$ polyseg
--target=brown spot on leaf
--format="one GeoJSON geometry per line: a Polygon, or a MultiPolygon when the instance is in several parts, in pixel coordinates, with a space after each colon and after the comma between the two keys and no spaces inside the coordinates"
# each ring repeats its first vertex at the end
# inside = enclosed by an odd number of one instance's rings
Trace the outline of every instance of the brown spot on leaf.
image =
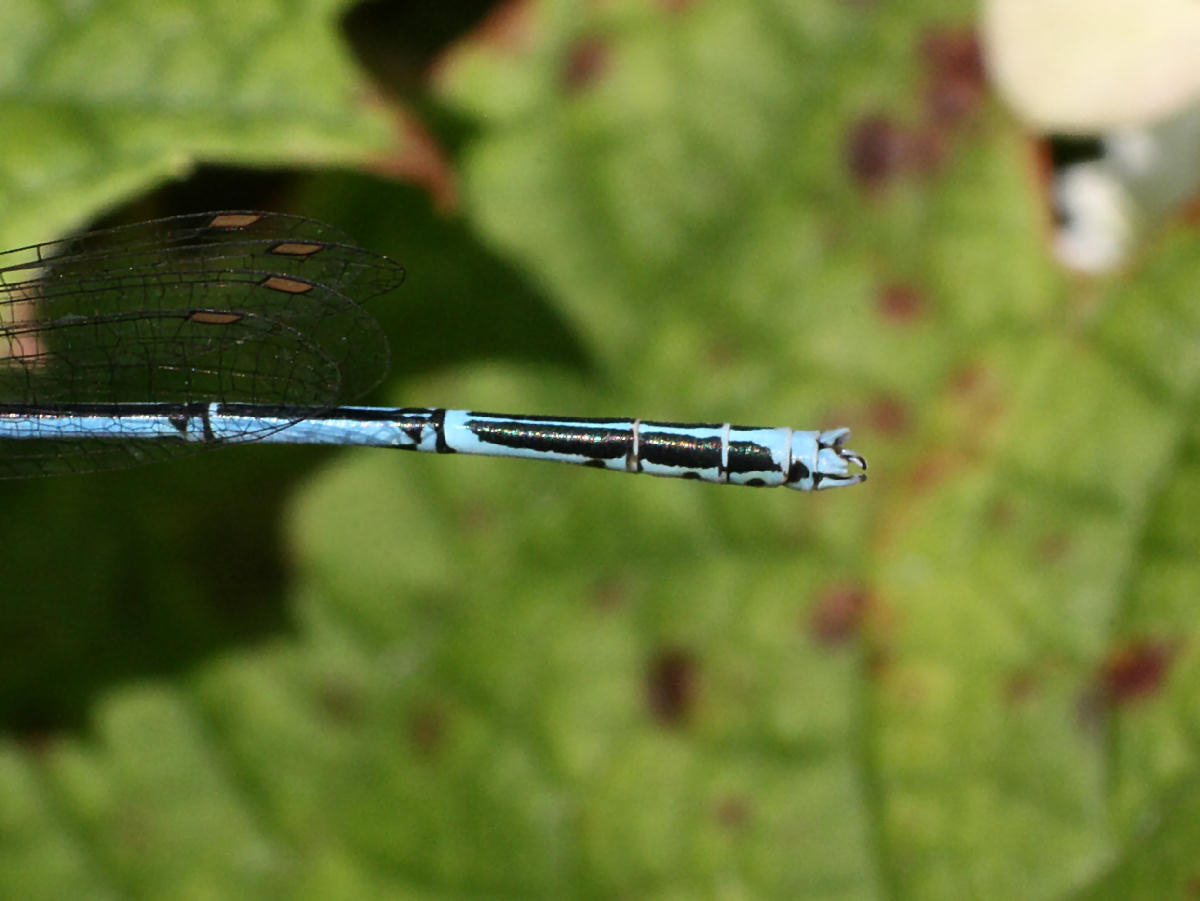
{"type": "Polygon", "coordinates": [[[679,725],[687,719],[694,705],[697,688],[697,665],[692,653],[675,648],[662,650],[650,663],[646,681],[647,704],[652,715],[661,723],[672,726],[679,725]]]}
{"type": "Polygon", "coordinates": [[[611,59],[611,54],[608,42],[597,38],[591,38],[575,42],[568,52],[563,75],[564,84],[570,92],[578,92],[598,80],[608,69],[611,59]]]}
{"type": "Polygon", "coordinates": [[[319,693],[319,700],[322,708],[331,719],[343,725],[356,723],[360,718],[362,711],[362,698],[357,688],[348,682],[340,679],[328,679],[321,686],[319,693]]]}
{"type": "Polygon", "coordinates": [[[889,283],[880,289],[877,300],[878,308],[884,319],[895,324],[906,324],[922,318],[926,311],[925,299],[920,291],[911,285],[903,283],[889,283]]]}
{"type": "Polygon", "coordinates": [[[895,661],[894,655],[891,649],[876,646],[868,647],[866,658],[866,671],[870,678],[877,681],[884,679],[892,668],[895,661]]]}
{"type": "Polygon", "coordinates": [[[930,490],[947,479],[962,466],[961,455],[955,451],[935,448],[927,452],[919,459],[911,472],[908,484],[913,491],[922,492],[930,490]]]}
{"type": "Polygon", "coordinates": [[[954,126],[973,116],[982,104],[986,91],[986,75],[980,43],[975,33],[968,29],[935,29],[926,34],[921,45],[921,52],[928,71],[928,83],[926,91],[926,106],[933,122],[939,125],[954,126]]]}
{"type": "Polygon", "coordinates": [[[890,396],[873,399],[868,409],[868,418],[873,428],[882,434],[894,437],[903,434],[908,428],[910,424],[910,418],[907,405],[895,397],[890,396]]]}
{"type": "Polygon", "coordinates": [[[875,114],[861,118],[851,126],[846,143],[846,163],[855,180],[866,190],[876,190],[893,178],[905,167],[908,156],[909,140],[905,131],[891,119],[882,115],[875,114]]]}
{"type": "Polygon", "coordinates": [[[996,530],[1005,530],[1012,525],[1015,515],[1011,502],[1006,499],[997,499],[987,511],[986,521],[990,527],[996,530]]]}
{"type": "Polygon", "coordinates": [[[432,705],[422,705],[414,711],[409,722],[409,738],[415,750],[423,756],[430,757],[439,751],[444,741],[446,722],[445,714],[441,709],[432,705]]]}
{"type": "Polygon", "coordinates": [[[1142,700],[1158,691],[1164,682],[1175,651],[1167,642],[1144,639],[1129,643],[1113,650],[1102,664],[1096,678],[1103,698],[1111,706],[1142,700]]]}
{"type": "Polygon", "coordinates": [[[727,796],[719,800],[715,812],[717,821],[721,826],[731,829],[741,828],[746,823],[750,815],[749,806],[745,799],[734,796],[727,796]]]}
{"type": "Polygon", "coordinates": [[[949,385],[951,391],[961,399],[986,392],[991,380],[986,369],[980,366],[968,365],[954,371],[950,376],[949,385]]]}
{"type": "Polygon", "coordinates": [[[809,631],[815,641],[824,645],[836,645],[844,643],[852,638],[859,632],[865,615],[870,605],[870,595],[864,587],[855,585],[839,585],[827,589],[818,599],[809,615],[809,631]]]}
{"type": "Polygon", "coordinates": [[[912,137],[909,154],[910,167],[915,171],[925,175],[933,175],[940,169],[949,154],[951,145],[948,139],[948,130],[941,127],[930,127],[916,131],[912,137]]]}
{"type": "Polygon", "coordinates": [[[1032,672],[1025,670],[1014,673],[1005,681],[1003,690],[1005,699],[1011,706],[1017,706],[1033,697],[1038,686],[1038,680],[1032,672]]]}
{"type": "Polygon", "coordinates": [[[1184,224],[1194,228],[1200,225],[1200,194],[1197,194],[1185,202],[1181,208],[1180,217],[1184,224]]]}

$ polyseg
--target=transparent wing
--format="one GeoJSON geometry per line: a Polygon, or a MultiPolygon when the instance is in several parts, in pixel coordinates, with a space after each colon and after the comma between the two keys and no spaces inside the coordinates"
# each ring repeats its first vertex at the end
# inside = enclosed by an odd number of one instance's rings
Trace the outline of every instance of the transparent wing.
{"type": "Polygon", "coordinates": [[[404,268],[388,258],[352,245],[342,232],[316,220],[283,214],[247,211],[225,211],[178,216],[93,232],[0,253],[0,286],[15,287],[27,281],[66,280],[103,274],[146,270],[163,271],[228,269],[291,275],[329,287],[363,302],[398,287],[404,280],[404,268]]]}
{"type": "MultiPolygon", "coordinates": [[[[399,284],[404,272],[391,261],[348,244],[327,241],[329,227],[309,220],[273,214],[203,214],[113,229],[0,254],[0,407],[7,412],[19,407],[49,408],[64,404],[122,405],[148,403],[246,402],[298,407],[295,419],[355,399],[378,382],[389,364],[386,340],[374,319],[341,289],[380,293],[399,284]],[[237,225],[212,226],[215,216],[247,216],[237,225]]],[[[117,428],[106,438],[19,439],[0,442],[0,477],[117,468],[213,445],[137,439],[117,428]]],[[[291,423],[245,429],[244,433],[226,441],[249,441],[291,423]]]]}

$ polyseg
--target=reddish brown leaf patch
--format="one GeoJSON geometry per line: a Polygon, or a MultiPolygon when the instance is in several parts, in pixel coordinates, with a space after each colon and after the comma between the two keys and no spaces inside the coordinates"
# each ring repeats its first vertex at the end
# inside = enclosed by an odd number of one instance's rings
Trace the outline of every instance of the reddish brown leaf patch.
{"type": "Polygon", "coordinates": [[[889,396],[877,398],[870,403],[868,410],[868,419],[873,429],[882,434],[891,437],[897,437],[902,435],[908,430],[910,423],[909,407],[898,398],[889,396]]]}
{"type": "Polygon", "coordinates": [[[1102,663],[1096,678],[1104,700],[1110,705],[1118,705],[1142,700],[1158,692],[1165,680],[1174,656],[1174,650],[1166,641],[1138,640],[1114,649],[1102,663]]]}
{"type": "Polygon", "coordinates": [[[674,726],[682,724],[689,717],[694,705],[697,691],[698,667],[693,654],[678,648],[662,650],[651,662],[646,677],[646,695],[647,705],[654,718],[664,725],[674,726]]]}
{"type": "Polygon", "coordinates": [[[915,287],[902,283],[890,283],[881,287],[877,296],[877,306],[880,313],[885,320],[895,324],[908,324],[924,317],[926,313],[926,303],[923,294],[915,287]]]}
{"type": "Polygon", "coordinates": [[[413,747],[421,756],[430,757],[436,754],[443,745],[446,729],[446,714],[439,708],[429,705],[422,705],[412,712],[408,725],[409,739],[413,747]]]}
{"type": "Polygon", "coordinates": [[[563,82],[570,93],[577,93],[599,80],[608,69],[611,61],[611,52],[608,42],[597,38],[592,38],[575,42],[568,52],[563,73],[563,82]]]}
{"type": "Polygon", "coordinates": [[[978,38],[973,31],[965,29],[936,29],[929,32],[922,41],[921,51],[927,70],[926,106],[933,122],[952,127],[972,118],[980,108],[986,95],[987,83],[982,52],[978,38]]]}
{"type": "Polygon", "coordinates": [[[870,595],[863,586],[841,585],[827,589],[818,599],[809,616],[809,632],[816,642],[823,645],[839,645],[848,641],[859,633],[863,620],[870,606],[870,595]]]}
{"type": "Polygon", "coordinates": [[[330,679],[321,686],[318,697],[321,707],[329,718],[338,723],[348,725],[356,723],[362,717],[363,700],[360,693],[356,687],[344,681],[330,679]]]}
{"type": "Polygon", "coordinates": [[[727,796],[718,802],[715,813],[717,822],[722,826],[732,830],[743,827],[749,819],[750,815],[749,805],[745,799],[733,796],[727,796]]]}
{"type": "Polygon", "coordinates": [[[845,162],[860,187],[866,190],[878,190],[895,177],[905,168],[909,155],[910,140],[905,130],[888,117],[881,115],[870,115],[860,119],[851,125],[845,145],[845,162]]]}

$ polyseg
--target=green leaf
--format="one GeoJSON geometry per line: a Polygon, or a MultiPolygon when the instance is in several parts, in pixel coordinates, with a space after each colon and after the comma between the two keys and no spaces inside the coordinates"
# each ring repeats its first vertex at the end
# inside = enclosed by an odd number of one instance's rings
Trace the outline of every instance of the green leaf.
{"type": "Polygon", "coordinates": [[[99,3],[74,3],[57,0],[12,0],[0,6],[0,34],[5,35],[5,51],[0,62],[0,113],[7,138],[0,147],[0,247],[24,243],[82,223],[96,210],[185,173],[205,160],[244,165],[328,165],[361,163],[389,148],[388,122],[383,109],[369,110],[361,79],[333,28],[346,0],[121,0],[99,3]]]}
{"type": "MultiPolygon", "coordinates": [[[[1163,229],[1131,271],[1081,282],[1054,268],[1026,136],[983,94],[947,120],[931,113],[936,44],[968,21],[954,6],[773,3],[544,2],[520,5],[441,61],[432,99],[476,128],[456,162],[466,235],[389,186],[336,183],[381,241],[400,235],[411,278],[390,326],[405,382],[387,386],[389,402],[542,412],[853,427],[872,481],[819,496],[742,490],[513,462],[350,450],[308,467],[282,504],[289,627],[245,647],[223,647],[178,675],[154,675],[107,690],[88,710],[88,729],[6,743],[0,756],[0,882],[46,896],[565,897],[1177,897],[1194,887],[1197,850],[1196,614],[1200,435],[1197,425],[1200,240],[1183,225],[1163,229]],[[895,144],[877,173],[857,169],[872,131],[895,144]]],[[[162,609],[184,613],[213,592],[183,562],[234,573],[261,520],[228,522],[225,541],[194,549],[171,535],[170,506],[192,516],[273,479],[274,450],[263,467],[238,472],[228,458],[188,461],[197,483],[146,473],[115,481],[104,514],[154,543],[136,559],[162,609]],[[123,492],[145,479],[143,518],[119,512],[123,492]]],[[[112,527],[96,537],[95,560],[122,547],[112,527]]],[[[253,152],[291,160],[268,139],[253,152]]],[[[121,590],[96,576],[96,597],[121,590]]],[[[88,592],[62,610],[87,610],[88,592]]]]}

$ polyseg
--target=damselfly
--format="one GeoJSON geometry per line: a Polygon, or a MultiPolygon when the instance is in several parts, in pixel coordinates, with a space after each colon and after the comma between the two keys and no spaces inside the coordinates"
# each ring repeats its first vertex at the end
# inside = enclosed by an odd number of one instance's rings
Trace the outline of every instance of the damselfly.
{"type": "Polygon", "coordinates": [[[248,442],[355,445],[554,460],[617,470],[749,485],[782,485],[806,491],[863,482],[867,463],[843,445],[849,430],[818,431],[571,417],[517,416],[431,408],[382,408],[345,405],[376,385],[387,369],[389,352],[383,331],[359,303],[400,286],[405,272],[390,259],[357,247],[330,226],[307,218],[260,212],[219,212],[171,217],[0,253],[0,479],[124,467],[206,447],[248,442]]]}

